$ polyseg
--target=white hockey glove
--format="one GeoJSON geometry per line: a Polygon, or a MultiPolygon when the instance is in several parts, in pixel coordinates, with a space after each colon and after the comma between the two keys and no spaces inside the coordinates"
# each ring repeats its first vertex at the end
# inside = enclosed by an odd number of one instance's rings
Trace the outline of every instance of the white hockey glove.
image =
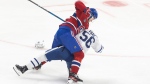
{"type": "Polygon", "coordinates": [[[45,44],[44,46],[44,41],[37,41],[39,42],[35,43],[35,48],[44,48],[45,44]]]}

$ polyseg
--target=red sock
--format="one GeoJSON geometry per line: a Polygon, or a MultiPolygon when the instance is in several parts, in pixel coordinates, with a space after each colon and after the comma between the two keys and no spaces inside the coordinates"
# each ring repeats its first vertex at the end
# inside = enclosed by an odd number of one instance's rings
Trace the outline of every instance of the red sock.
{"type": "Polygon", "coordinates": [[[80,52],[75,52],[74,55],[74,60],[72,62],[71,68],[71,72],[75,73],[76,75],[78,73],[81,63],[82,59],[84,58],[84,54],[83,51],[78,51],[80,52]]]}

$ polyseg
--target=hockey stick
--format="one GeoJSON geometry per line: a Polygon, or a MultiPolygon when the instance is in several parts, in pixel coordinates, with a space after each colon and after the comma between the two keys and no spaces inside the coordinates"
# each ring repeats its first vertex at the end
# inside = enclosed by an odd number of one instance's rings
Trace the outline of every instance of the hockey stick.
{"type": "Polygon", "coordinates": [[[64,20],[58,16],[44,8],[39,5],[31,0],[27,0],[29,1],[42,9],[54,16],[64,22],[66,20],[64,20]]]}

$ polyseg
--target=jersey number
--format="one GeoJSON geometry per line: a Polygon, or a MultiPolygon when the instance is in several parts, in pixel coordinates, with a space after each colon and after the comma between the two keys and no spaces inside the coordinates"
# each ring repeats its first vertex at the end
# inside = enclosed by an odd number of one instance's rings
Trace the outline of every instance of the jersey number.
{"type": "Polygon", "coordinates": [[[82,33],[82,37],[81,35],[80,38],[83,42],[85,42],[86,47],[89,48],[90,48],[91,44],[95,42],[95,38],[88,33],[90,32],[85,31],[82,33]]]}

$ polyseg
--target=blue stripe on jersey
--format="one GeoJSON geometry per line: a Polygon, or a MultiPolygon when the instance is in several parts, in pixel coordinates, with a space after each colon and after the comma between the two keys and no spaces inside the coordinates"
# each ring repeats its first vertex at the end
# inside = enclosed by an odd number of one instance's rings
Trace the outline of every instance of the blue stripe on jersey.
{"type": "Polygon", "coordinates": [[[75,17],[77,21],[77,29],[80,25],[81,27],[81,23],[80,22],[76,17],[77,17],[75,12],[72,16],[74,16],[75,17]]]}
{"type": "Polygon", "coordinates": [[[73,16],[76,17],[76,13],[74,13],[73,16]]]}
{"type": "Polygon", "coordinates": [[[78,28],[80,25],[81,27],[81,24],[79,20],[77,19],[78,28]]]}

